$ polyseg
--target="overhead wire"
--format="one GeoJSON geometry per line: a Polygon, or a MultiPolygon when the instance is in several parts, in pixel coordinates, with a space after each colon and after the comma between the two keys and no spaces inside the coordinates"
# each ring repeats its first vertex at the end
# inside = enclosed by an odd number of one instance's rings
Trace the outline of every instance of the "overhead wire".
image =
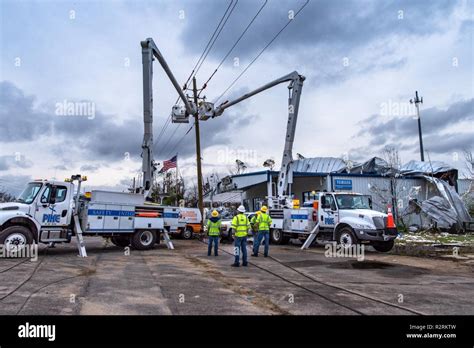
{"type": "Polygon", "coordinates": [[[222,65],[243,37],[255,20],[259,15],[268,2],[268,0],[266,0],[256,13],[243,31],[237,39],[233,45],[222,59],[214,71],[203,85],[199,94],[205,89],[210,81],[214,76],[222,65]]]}
{"type": "Polygon", "coordinates": [[[291,19],[288,20],[288,21],[276,34],[263,48],[257,55],[246,67],[232,82],[214,101],[214,103],[215,103],[223,97],[235,84],[245,73],[255,62],[264,52],[278,37],[288,26],[296,17],[306,6],[309,2],[311,0],[307,0],[300,8],[291,19]]]}
{"type": "MultiPolygon", "coordinates": [[[[213,33],[206,45],[203,52],[197,62],[188,78],[183,86],[183,90],[186,90],[188,82],[198,73],[203,64],[212,48],[219,37],[228,20],[232,14],[239,0],[231,0],[213,33]]],[[[163,148],[162,153],[166,153],[166,147],[169,143],[171,139],[176,132],[180,125],[179,123],[175,129],[163,148]]],[[[171,114],[167,120],[168,126],[171,119],[171,114]]],[[[179,102],[179,96],[178,98],[175,104],[179,102]]],[[[189,129],[185,134],[185,135],[189,133],[189,129]]],[[[179,142],[175,144],[178,146],[179,142]]],[[[166,130],[167,125],[164,129],[166,130]]]]}

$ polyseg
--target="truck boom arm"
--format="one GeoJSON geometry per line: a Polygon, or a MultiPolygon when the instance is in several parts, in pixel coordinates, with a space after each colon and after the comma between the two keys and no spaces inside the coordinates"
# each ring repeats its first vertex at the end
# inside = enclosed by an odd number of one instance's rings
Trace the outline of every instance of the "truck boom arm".
{"type": "Polygon", "coordinates": [[[184,103],[187,114],[193,114],[194,107],[188,101],[163,56],[155,44],[152,38],[148,38],[144,41],[141,41],[142,53],[143,75],[143,87],[144,135],[142,147],[142,160],[143,182],[142,193],[147,197],[151,189],[155,167],[152,150],[153,146],[153,94],[152,90],[153,70],[153,56],[157,59],[184,103]]]}
{"type": "Polygon", "coordinates": [[[291,164],[293,160],[292,153],[293,146],[296,127],[299,108],[300,98],[305,77],[295,71],[291,73],[273,81],[232,101],[227,101],[215,108],[215,116],[221,116],[225,109],[268,89],[285,82],[290,82],[288,88],[290,92],[288,102],[288,119],[285,143],[277,187],[278,197],[280,199],[287,195],[291,194],[288,188],[289,181],[288,177],[291,170],[291,164]]]}

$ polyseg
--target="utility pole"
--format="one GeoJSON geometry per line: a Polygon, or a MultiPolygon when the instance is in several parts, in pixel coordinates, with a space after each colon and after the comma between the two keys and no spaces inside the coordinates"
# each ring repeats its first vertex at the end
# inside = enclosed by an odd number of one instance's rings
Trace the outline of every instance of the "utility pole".
{"type": "Polygon", "coordinates": [[[203,211],[203,188],[202,177],[201,156],[200,133],[199,124],[199,120],[197,108],[198,104],[198,99],[196,79],[197,78],[193,77],[193,87],[194,103],[196,107],[196,110],[194,114],[195,121],[194,126],[195,124],[196,149],[197,165],[198,192],[198,207],[200,211],[202,217],[201,222],[201,228],[203,231],[203,222],[204,218],[203,211]]]}
{"type": "Polygon", "coordinates": [[[419,109],[419,104],[424,102],[423,101],[423,97],[419,98],[418,93],[416,90],[415,95],[415,99],[410,99],[410,103],[413,104],[414,102],[417,111],[418,125],[419,139],[420,149],[421,161],[425,162],[424,161],[424,153],[422,136],[421,121],[419,109]]]}

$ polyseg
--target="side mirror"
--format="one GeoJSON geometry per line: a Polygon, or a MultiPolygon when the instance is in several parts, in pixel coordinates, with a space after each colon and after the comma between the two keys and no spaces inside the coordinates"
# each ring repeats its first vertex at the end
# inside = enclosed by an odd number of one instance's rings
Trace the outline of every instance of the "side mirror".
{"type": "Polygon", "coordinates": [[[323,196],[321,198],[321,205],[322,209],[328,209],[329,207],[328,202],[327,204],[326,198],[327,197],[323,196]]]}
{"type": "Polygon", "coordinates": [[[51,186],[51,190],[48,202],[50,204],[55,204],[56,200],[57,188],[56,186],[51,186]]]}
{"type": "Polygon", "coordinates": [[[369,206],[371,210],[373,208],[372,205],[372,200],[370,196],[368,199],[369,206]]]}

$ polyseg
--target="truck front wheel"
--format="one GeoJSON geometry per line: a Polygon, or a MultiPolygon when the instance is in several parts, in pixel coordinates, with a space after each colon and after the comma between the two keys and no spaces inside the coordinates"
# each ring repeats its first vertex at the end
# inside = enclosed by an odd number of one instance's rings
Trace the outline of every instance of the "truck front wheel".
{"type": "Polygon", "coordinates": [[[19,252],[30,245],[34,243],[33,235],[31,231],[27,228],[23,226],[11,226],[0,232],[0,244],[4,245],[5,250],[9,253],[13,254],[19,252]]]}
{"type": "Polygon", "coordinates": [[[139,230],[134,233],[131,239],[131,244],[134,249],[141,250],[146,250],[151,249],[153,248],[155,243],[156,243],[157,235],[155,231],[153,230],[139,230]]]}
{"type": "Polygon", "coordinates": [[[341,245],[342,247],[347,248],[351,247],[357,243],[356,237],[355,236],[351,228],[349,227],[342,227],[337,233],[336,238],[337,244],[341,245]]]}
{"type": "Polygon", "coordinates": [[[391,241],[380,242],[376,242],[372,244],[372,245],[376,251],[381,252],[388,252],[393,248],[394,244],[394,240],[389,240],[391,241]]]}

